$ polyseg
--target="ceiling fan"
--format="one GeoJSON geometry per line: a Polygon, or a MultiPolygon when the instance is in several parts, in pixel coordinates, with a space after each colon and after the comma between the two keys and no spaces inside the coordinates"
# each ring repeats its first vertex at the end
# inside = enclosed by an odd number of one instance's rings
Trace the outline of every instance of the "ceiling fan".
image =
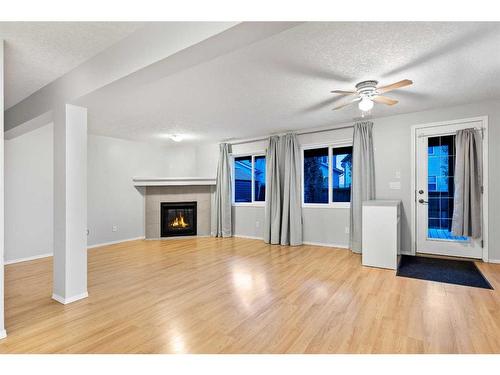
{"type": "Polygon", "coordinates": [[[348,97],[349,96],[357,96],[349,101],[332,109],[337,110],[355,103],[359,102],[358,106],[361,111],[366,112],[372,109],[374,105],[374,102],[389,105],[394,105],[398,103],[398,101],[381,95],[390,91],[411,85],[413,81],[407,79],[388,85],[377,88],[378,81],[374,80],[370,80],[359,82],[355,87],[356,91],[334,90],[330,92],[348,97]]]}

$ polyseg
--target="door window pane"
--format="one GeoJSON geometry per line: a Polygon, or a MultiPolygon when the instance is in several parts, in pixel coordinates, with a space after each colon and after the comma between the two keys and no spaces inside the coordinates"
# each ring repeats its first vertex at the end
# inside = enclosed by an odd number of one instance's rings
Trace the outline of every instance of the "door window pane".
{"type": "Polygon", "coordinates": [[[428,237],[432,239],[443,239],[461,241],[466,241],[468,237],[454,236],[451,232],[451,225],[453,213],[454,187],[454,173],[455,157],[454,153],[455,147],[455,135],[447,135],[449,136],[431,137],[428,140],[428,237]]]}
{"type": "Polygon", "coordinates": [[[436,192],[437,190],[437,176],[428,176],[428,191],[431,192],[436,192]]]}

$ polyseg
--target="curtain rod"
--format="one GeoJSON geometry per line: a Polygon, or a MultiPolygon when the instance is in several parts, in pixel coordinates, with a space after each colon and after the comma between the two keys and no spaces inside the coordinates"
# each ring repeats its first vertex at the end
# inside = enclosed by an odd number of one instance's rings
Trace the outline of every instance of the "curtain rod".
{"type": "MultiPolygon", "coordinates": [[[[439,136],[452,135],[457,133],[457,131],[452,131],[450,132],[445,132],[430,134],[422,134],[418,135],[418,138],[421,138],[439,136]]],[[[484,136],[483,131],[484,133],[484,128],[482,127],[475,127],[471,128],[463,128],[466,129],[472,129],[478,131],[480,131],[482,136],[484,136]]]]}
{"type": "MultiPolygon", "coordinates": [[[[235,141],[221,142],[222,143],[228,143],[232,145],[239,145],[249,143],[257,142],[267,140],[270,136],[283,135],[287,133],[279,133],[277,134],[272,134],[268,136],[264,137],[255,138],[247,139],[239,141],[235,141]]],[[[346,125],[348,126],[335,127],[315,130],[296,132],[297,135],[301,135],[312,134],[337,130],[352,128],[355,126],[353,125],[346,125]]]]}

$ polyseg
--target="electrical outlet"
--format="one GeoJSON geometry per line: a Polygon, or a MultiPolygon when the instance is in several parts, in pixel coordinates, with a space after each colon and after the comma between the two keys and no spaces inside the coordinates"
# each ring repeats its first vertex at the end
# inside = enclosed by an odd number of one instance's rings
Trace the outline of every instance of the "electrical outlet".
{"type": "Polygon", "coordinates": [[[256,228],[259,228],[260,227],[260,223],[261,222],[257,221],[255,223],[256,228]]]}
{"type": "Polygon", "coordinates": [[[117,232],[118,230],[118,226],[117,225],[113,225],[112,228],[112,232],[117,232]]]}
{"type": "Polygon", "coordinates": [[[349,234],[350,233],[350,229],[347,225],[345,228],[345,234],[349,234]]]}
{"type": "Polygon", "coordinates": [[[400,179],[401,177],[401,171],[399,170],[398,169],[395,173],[395,177],[396,179],[400,179]]]}

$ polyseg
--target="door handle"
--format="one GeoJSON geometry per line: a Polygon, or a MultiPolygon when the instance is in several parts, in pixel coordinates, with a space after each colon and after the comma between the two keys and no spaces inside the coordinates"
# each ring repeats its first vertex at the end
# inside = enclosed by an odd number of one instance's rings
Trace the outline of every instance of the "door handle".
{"type": "Polygon", "coordinates": [[[430,202],[423,200],[425,199],[420,198],[418,201],[419,203],[423,204],[427,204],[430,202]]]}

